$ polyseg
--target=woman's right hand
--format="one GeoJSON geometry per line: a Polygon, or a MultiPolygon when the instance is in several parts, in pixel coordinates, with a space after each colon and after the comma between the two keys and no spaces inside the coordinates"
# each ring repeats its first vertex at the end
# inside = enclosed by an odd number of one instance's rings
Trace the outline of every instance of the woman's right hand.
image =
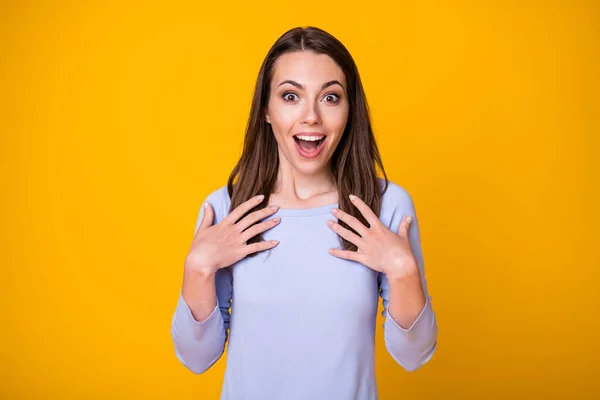
{"type": "Polygon", "coordinates": [[[238,221],[243,215],[263,201],[264,196],[260,195],[248,200],[237,207],[216,225],[212,225],[214,217],[214,212],[211,205],[207,202],[201,223],[195,235],[192,245],[185,262],[185,270],[192,273],[213,274],[219,269],[227,267],[244,258],[249,254],[275,247],[279,242],[275,240],[246,244],[247,241],[256,235],[274,227],[280,222],[280,218],[274,218],[252,226],[256,222],[269,216],[277,211],[278,206],[271,206],[255,211],[238,221]]]}

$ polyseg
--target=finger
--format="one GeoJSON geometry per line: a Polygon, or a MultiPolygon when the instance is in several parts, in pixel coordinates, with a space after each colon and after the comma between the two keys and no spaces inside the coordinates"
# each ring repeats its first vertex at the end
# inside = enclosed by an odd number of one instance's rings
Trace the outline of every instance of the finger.
{"type": "Polygon", "coordinates": [[[260,233],[272,228],[277,225],[280,221],[280,217],[276,217],[269,220],[255,225],[244,231],[241,236],[241,240],[245,243],[251,238],[260,233]]]}
{"type": "Polygon", "coordinates": [[[251,213],[238,222],[236,224],[240,231],[244,231],[245,230],[256,222],[261,220],[271,215],[277,211],[279,207],[275,205],[271,205],[258,210],[251,213]]]}
{"type": "Polygon", "coordinates": [[[370,227],[374,227],[376,224],[381,223],[378,217],[371,209],[363,200],[354,195],[348,195],[353,204],[358,208],[361,213],[365,218],[370,225],[370,227]]]}
{"type": "Polygon", "coordinates": [[[250,244],[245,246],[246,255],[256,252],[257,252],[269,249],[274,247],[278,245],[279,241],[275,240],[271,240],[267,241],[264,241],[250,244]]]}
{"type": "Polygon", "coordinates": [[[402,236],[407,237],[409,236],[409,231],[412,220],[412,216],[407,216],[402,220],[398,230],[398,234],[402,236]]]}
{"type": "Polygon", "coordinates": [[[214,218],[214,211],[212,207],[208,201],[206,201],[204,205],[204,209],[203,216],[200,226],[200,228],[206,228],[212,225],[214,218]]]}
{"type": "Polygon", "coordinates": [[[332,211],[333,215],[347,224],[359,234],[363,239],[368,233],[368,228],[360,221],[355,217],[347,213],[342,210],[334,208],[332,211]]]}
{"type": "Polygon", "coordinates": [[[237,207],[222,220],[227,224],[234,224],[244,215],[253,208],[259,204],[264,200],[264,195],[260,195],[252,198],[248,200],[241,204],[237,207]]]}
{"type": "Polygon", "coordinates": [[[353,261],[360,262],[362,263],[363,258],[361,254],[357,252],[353,251],[330,248],[329,253],[337,257],[353,261]]]}
{"type": "Polygon", "coordinates": [[[360,237],[342,226],[334,221],[327,220],[329,227],[337,233],[344,238],[357,246],[357,247],[362,248],[364,244],[364,240],[360,237]]]}

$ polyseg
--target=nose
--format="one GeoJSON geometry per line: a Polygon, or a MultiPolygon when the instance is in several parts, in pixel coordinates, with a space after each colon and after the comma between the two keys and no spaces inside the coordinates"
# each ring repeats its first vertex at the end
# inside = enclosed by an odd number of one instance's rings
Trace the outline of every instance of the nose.
{"type": "Polygon", "coordinates": [[[318,105],[316,101],[306,101],[304,104],[302,118],[302,123],[310,125],[316,125],[321,123],[320,109],[318,109],[318,105]]]}

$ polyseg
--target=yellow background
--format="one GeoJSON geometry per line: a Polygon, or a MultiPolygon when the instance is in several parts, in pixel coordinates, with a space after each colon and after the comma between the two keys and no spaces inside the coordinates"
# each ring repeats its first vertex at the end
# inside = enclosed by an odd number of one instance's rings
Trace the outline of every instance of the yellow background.
{"type": "Polygon", "coordinates": [[[363,79],[388,177],[411,192],[420,222],[427,280],[439,326],[438,348],[432,360],[414,373],[405,372],[385,351],[379,317],[377,336],[377,373],[381,399],[588,398],[599,396],[599,301],[600,7],[596,1],[349,2],[152,2],[2,1],[0,12],[1,242],[2,368],[1,399],[135,399],[218,399],[226,358],[202,375],[194,375],[177,362],[169,331],[199,206],[206,195],[224,184],[239,154],[254,84],[261,61],[272,43],[288,28],[315,24],[339,38],[353,54],[363,79]]]}

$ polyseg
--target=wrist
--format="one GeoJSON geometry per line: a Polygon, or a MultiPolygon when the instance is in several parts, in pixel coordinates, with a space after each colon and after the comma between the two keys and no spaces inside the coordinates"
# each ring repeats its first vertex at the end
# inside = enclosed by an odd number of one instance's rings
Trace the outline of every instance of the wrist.
{"type": "Polygon", "coordinates": [[[392,269],[385,270],[383,271],[389,281],[402,281],[409,282],[414,280],[420,282],[421,280],[420,273],[418,268],[415,263],[415,266],[410,268],[392,269]]]}
{"type": "Polygon", "coordinates": [[[207,278],[215,274],[218,268],[217,268],[206,263],[200,262],[196,259],[192,258],[189,254],[186,258],[184,265],[184,273],[187,275],[192,275],[207,278]]]}
{"type": "Polygon", "coordinates": [[[191,264],[186,263],[184,267],[184,277],[195,280],[207,280],[212,278],[216,275],[217,268],[208,266],[202,266],[191,264]]]}

